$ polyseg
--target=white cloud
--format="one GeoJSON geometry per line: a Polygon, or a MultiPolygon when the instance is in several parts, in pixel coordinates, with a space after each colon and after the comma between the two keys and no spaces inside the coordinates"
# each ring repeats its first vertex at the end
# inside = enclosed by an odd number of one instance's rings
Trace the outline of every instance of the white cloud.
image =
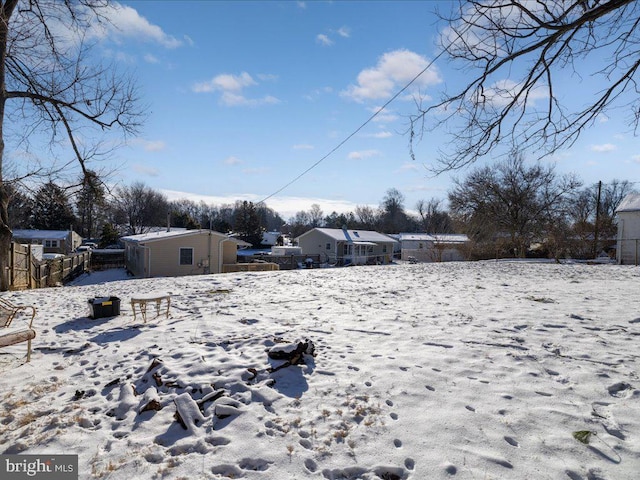
{"type": "MultiPolygon", "coordinates": [[[[505,106],[514,101],[522,86],[509,79],[505,79],[496,82],[489,88],[485,89],[481,98],[476,98],[476,103],[486,103],[498,107],[505,106]]],[[[548,91],[543,85],[532,89],[526,94],[526,101],[532,104],[537,100],[541,99],[548,98],[548,91]]],[[[525,99],[520,97],[517,103],[522,103],[525,99]]]]}
{"type": "Polygon", "coordinates": [[[236,165],[242,163],[242,160],[234,156],[229,156],[222,162],[227,165],[236,165]]]}
{"type": "Polygon", "coordinates": [[[247,72],[243,72],[239,75],[232,75],[227,73],[214,77],[211,83],[214,89],[227,91],[230,90],[236,92],[241,90],[245,87],[256,85],[255,80],[247,72]]]}
{"type": "Polygon", "coordinates": [[[144,57],[145,62],[152,64],[157,64],[159,63],[159,59],[155,56],[151,54],[145,54],[144,57]]]}
{"type": "Polygon", "coordinates": [[[388,131],[382,131],[374,133],[365,135],[366,137],[382,139],[391,137],[394,135],[390,132],[388,131]]]}
{"type": "Polygon", "coordinates": [[[107,17],[108,21],[95,25],[87,33],[90,38],[95,38],[102,39],[109,38],[116,41],[122,37],[157,43],[167,48],[173,49],[184,45],[184,42],[166,33],[158,26],[151,23],[145,18],[139,15],[134,8],[117,3],[114,3],[102,12],[107,17]]]}
{"type": "Polygon", "coordinates": [[[348,27],[344,26],[339,29],[338,29],[336,33],[340,36],[345,38],[349,38],[350,36],[350,30],[348,27]]]}
{"type": "Polygon", "coordinates": [[[239,95],[232,92],[224,92],[221,97],[220,101],[223,105],[230,106],[245,106],[254,107],[262,105],[269,105],[276,104],[280,102],[277,98],[269,95],[261,98],[248,98],[242,95],[239,95]]]}
{"type": "MultiPolygon", "coordinates": [[[[414,52],[402,49],[386,53],[379,58],[376,66],[362,70],[358,75],[356,85],[351,85],[341,94],[358,102],[372,100],[388,98],[407,84],[429,65],[429,61],[424,57],[414,52]]],[[[432,64],[414,83],[416,88],[425,87],[437,84],[442,82],[439,70],[432,64]]]]}
{"type": "Polygon", "coordinates": [[[211,81],[202,83],[196,86],[196,88],[200,87],[204,91],[222,90],[223,91],[239,91],[248,86],[256,85],[256,83],[251,76],[247,72],[243,72],[239,75],[227,74],[221,74],[214,77],[211,81]]]}
{"type": "Polygon", "coordinates": [[[350,38],[350,29],[346,25],[336,30],[330,30],[328,34],[318,34],[316,37],[316,43],[320,44],[324,46],[331,46],[335,44],[335,40],[330,37],[335,37],[336,35],[343,38],[350,38]]]}
{"type": "MultiPolygon", "coordinates": [[[[208,81],[196,83],[192,87],[192,92],[197,93],[222,92],[220,98],[220,103],[227,106],[256,106],[274,104],[281,102],[275,96],[267,95],[260,98],[249,98],[242,93],[245,88],[254,86],[258,84],[249,73],[243,71],[240,75],[226,74],[228,73],[217,75],[208,81]]],[[[267,76],[267,80],[272,80],[276,76],[267,76]]]]}
{"type": "Polygon", "coordinates": [[[398,115],[391,110],[386,110],[380,111],[382,107],[373,107],[368,110],[372,113],[380,112],[374,117],[373,116],[373,121],[379,123],[389,123],[394,122],[398,119],[398,115]]]}
{"type": "Polygon", "coordinates": [[[334,44],[334,43],[327,35],[323,34],[318,34],[316,37],[316,42],[322,45],[326,46],[330,46],[334,44]]]}
{"type": "Polygon", "coordinates": [[[347,156],[348,159],[355,160],[359,160],[369,158],[376,156],[380,156],[381,152],[377,150],[372,149],[370,150],[354,151],[349,153],[347,156]]]}
{"type": "Polygon", "coordinates": [[[630,158],[632,158],[633,162],[640,164],[640,155],[634,155],[630,158]]]}
{"type": "Polygon", "coordinates": [[[420,170],[420,166],[416,163],[412,163],[406,162],[400,166],[399,170],[400,172],[411,171],[416,171],[420,170]]]}
{"type": "Polygon", "coordinates": [[[298,144],[293,146],[292,145],[292,149],[297,150],[310,150],[314,149],[314,147],[313,145],[305,144],[298,144]]]}
{"type": "Polygon", "coordinates": [[[615,145],[608,143],[604,144],[596,145],[591,145],[590,148],[591,151],[602,153],[610,152],[616,150],[617,147],[615,145]]]}
{"type": "Polygon", "coordinates": [[[333,91],[332,87],[326,86],[328,87],[323,87],[312,91],[308,94],[303,96],[303,98],[308,99],[306,100],[314,101],[318,99],[321,95],[332,93],[333,91]]]}

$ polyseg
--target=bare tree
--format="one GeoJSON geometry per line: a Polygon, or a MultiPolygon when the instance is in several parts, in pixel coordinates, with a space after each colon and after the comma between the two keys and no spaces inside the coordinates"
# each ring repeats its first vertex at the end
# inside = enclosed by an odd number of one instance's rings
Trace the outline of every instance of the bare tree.
{"type": "Polygon", "coordinates": [[[309,217],[310,225],[313,228],[319,227],[323,226],[324,218],[324,214],[319,204],[313,203],[308,213],[309,217]]]}
{"type": "Polygon", "coordinates": [[[370,206],[366,205],[357,205],[355,209],[355,215],[358,221],[362,228],[370,230],[375,230],[379,222],[380,216],[378,212],[370,206]]]}
{"type": "Polygon", "coordinates": [[[167,215],[169,212],[169,202],[163,194],[150,188],[139,182],[135,182],[134,184],[117,188],[115,193],[114,204],[114,218],[118,221],[115,223],[126,223],[128,226],[129,233],[134,234],[144,233],[148,232],[151,227],[159,227],[167,224],[167,215]]]}
{"type": "Polygon", "coordinates": [[[571,202],[568,213],[569,218],[572,225],[572,234],[577,237],[582,245],[580,250],[576,251],[576,256],[585,256],[587,251],[591,255],[598,255],[599,239],[603,241],[604,246],[611,244],[617,235],[617,225],[615,219],[615,211],[625,196],[634,191],[633,184],[625,180],[614,180],[605,184],[595,184],[583,189],[577,193],[571,202]]]}
{"type": "Polygon", "coordinates": [[[552,166],[544,166],[539,163],[528,167],[522,156],[516,153],[513,157],[494,166],[487,166],[473,170],[464,180],[454,180],[455,187],[449,194],[449,202],[452,212],[465,220],[467,231],[474,240],[494,242],[502,238],[505,242],[506,253],[522,257],[533,240],[548,234],[550,228],[557,224],[564,217],[567,197],[580,186],[580,182],[572,176],[557,177],[552,166]]]}
{"type": "Polygon", "coordinates": [[[11,179],[5,178],[5,139],[9,136],[19,139],[24,148],[29,148],[30,134],[48,131],[51,135],[49,145],[52,159],[61,152],[55,149],[64,143],[70,146],[72,160],[63,157],[61,168],[68,170],[73,161],[82,172],[87,173],[87,160],[109,152],[101,150],[103,133],[115,129],[126,135],[135,133],[140,125],[144,112],[139,103],[135,85],[129,77],[122,75],[111,65],[103,65],[90,55],[92,45],[86,41],[87,34],[96,23],[107,22],[110,5],[106,0],[84,0],[70,1],[48,0],[0,0],[0,290],[7,290],[6,271],[11,234],[7,208],[9,192],[6,186],[11,179]]]}
{"type": "Polygon", "coordinates": [[[404,205],[405,196],[400,191],[395,188],[390,188],[387,191],[380,205],[381,216],[380,221],[382,230],[387,233],[399,233],[407,230],[411,222],[405,210],[404,205]]]}
{"type": "Polygon", "coordinates": [[[415,205],[422,222],[425,233],[450,233],[453,231],[452,222],[447,212],[441,209],[442,200],[435,198],[433,198],[428,201],[420,200],[415,205]]]}
{"type": "Polygon", "coordinates": [[[638,93],[638,72],[640,65],[640,2],[632,0],[572,0],[551,2],[542,0],[460,0],[450,15],[440,15],[449,24],[441,36],[443,52],[464,70],[465,78],[470,78],[462,88],[425,107],[418,103],[418,112],[411,120],[410,132],[412,148],[415,135],[419,137],[437,125],[448,124],[453,133],[450,149],[443,151],[435,170],[439,172],[463,167],[489,154],[501,153],[508,155],[511,149],[531,152],[539,158],[574,144],[584,130],[593,124],[598,117],[615,108],[622,107],[627,112],[630,128],[636,131],[640,122],[640,97],[638,93]],[[562,103],[569,93],[575,92],[576,84],[580,85],[580,100],[585,102],[577,108],[562,103]],[[583,77],[597,78],[605,87],[589,87],[595,83],[582,82],[583,77]]]}

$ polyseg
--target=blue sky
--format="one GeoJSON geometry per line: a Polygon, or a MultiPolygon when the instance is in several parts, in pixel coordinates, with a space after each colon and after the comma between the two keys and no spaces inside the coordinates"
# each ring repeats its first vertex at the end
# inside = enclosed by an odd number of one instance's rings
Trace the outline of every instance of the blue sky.
{"type": "MultiPolygon", "coordinates": [[[[119,29],[108,32],[99,45],[105,58],[112,58],[133,70],[140,84],[143,101],[149,106],[149,116],[140,135],[113,156],[120,170],[115,180],[125,185],[137,180],[174,198],[191,198],[217,204],[246,199],[258,202],[276,192],[339,145],[437,55],[436,38],[444,26],[433,13],[437,7],[446,9],[449,2],[403,1],[299,2],[290,1],[234,2],[210,1],[123,1],[113,18],[119,29]]],[[[426,166],[433,162],[446,132],[429,133],[417,146],[415,161],[409,155],[406,117],[416,111],[411,88],[307,174],[266,202],[286,219],[318,202],[325,213],[352,211],[356,205],[378,205],[390,187],[404,193],[406,209],[412,210],[419,199],[446,198],[451,175],[432,176],[426,166]]],[[[586,184],[615,179],[640,180],[640,145],[623,122],[605,117],[571,149],[545,161],[555,162],[558,173],[576,172],[586,184]]],[[[442,59],[414,84],[422,93],[437,99],[445,88],[451,91],[465,79],[442,59]]]]}

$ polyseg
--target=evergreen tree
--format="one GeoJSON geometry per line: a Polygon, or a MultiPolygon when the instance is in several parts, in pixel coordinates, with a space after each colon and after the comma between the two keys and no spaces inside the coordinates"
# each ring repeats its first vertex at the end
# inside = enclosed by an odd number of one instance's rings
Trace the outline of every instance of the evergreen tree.
{"type": "Polygon", "coordinates": [[[72,229],[76,221],[70,202],[64,190],[52,182],[48,182],[39,189],[34,196],[33,217],[33,228],[48,230],[67,230],[72,229]]]}
{"type": "Polygon", "coordinates": [[[13,185],[5,185],[5,186],[9,192],[9,205],[8,203],[9,224],[12,229],[28,229],[32,227],[32,223],[33,199],[28,195],[22,192],[20,189],[13,185]]]}
{"type": "Polygon", "coordinates": [[[99,246],[102,248],[112,245],[117,244],[119,240],[120,235],[118,231],[114,225],[110,223],[105,223],[103,226],[99,246]]]}
{"type": "Polygon", "coordinates": [[[86,175],[82,176],[82,186],[77,196],[76,206],[79,220],[78,233],[86,238],[94,238],[98,232],[98,225],[105,210],[105,190],[103,185],[98,176],[95,172],[88,170],[86,175]]]}
{"type": "Polygon", "coordinates": [[[255,248],[259,247],[262,240],[262,236],[263,230],[260,224],[259,218],[255,204],[253,202],[244,201],[240,202],[237,202],[234,214],[234,230],[242,240],[246,241],[252,244],[255,248]]]}

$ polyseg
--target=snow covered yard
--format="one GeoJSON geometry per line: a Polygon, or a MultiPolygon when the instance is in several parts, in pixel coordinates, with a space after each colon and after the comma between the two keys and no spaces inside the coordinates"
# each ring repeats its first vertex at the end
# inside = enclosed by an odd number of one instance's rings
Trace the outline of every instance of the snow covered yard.
{"type": "Polygon", "coordinates": [[[80,478],[181,479],[509,479],[620,480],[637,478],[640,467],[640,380],[638,376],[640,328],[640,269],[626,266],[500,262],[476,262],[228,274],[192,277],[118,280],[119,271],[96,273],[80,278],[74,286],[2,294],[4,299],[37,307],[33,360],[23,364],[25,344],[0,349],[0,453],[79,454],[80,478]],[[172,295],[170,316],[133,321],[129,298],[155,291],[172,295]],[[315,345],[315,355],[304,355],[301,363],[278,369],[282,362],[267,357],[272,347],[307,339],[315,345]],[[95,296],[120,296],[121,316],[90,320],[87,300],[95,296]]]}

